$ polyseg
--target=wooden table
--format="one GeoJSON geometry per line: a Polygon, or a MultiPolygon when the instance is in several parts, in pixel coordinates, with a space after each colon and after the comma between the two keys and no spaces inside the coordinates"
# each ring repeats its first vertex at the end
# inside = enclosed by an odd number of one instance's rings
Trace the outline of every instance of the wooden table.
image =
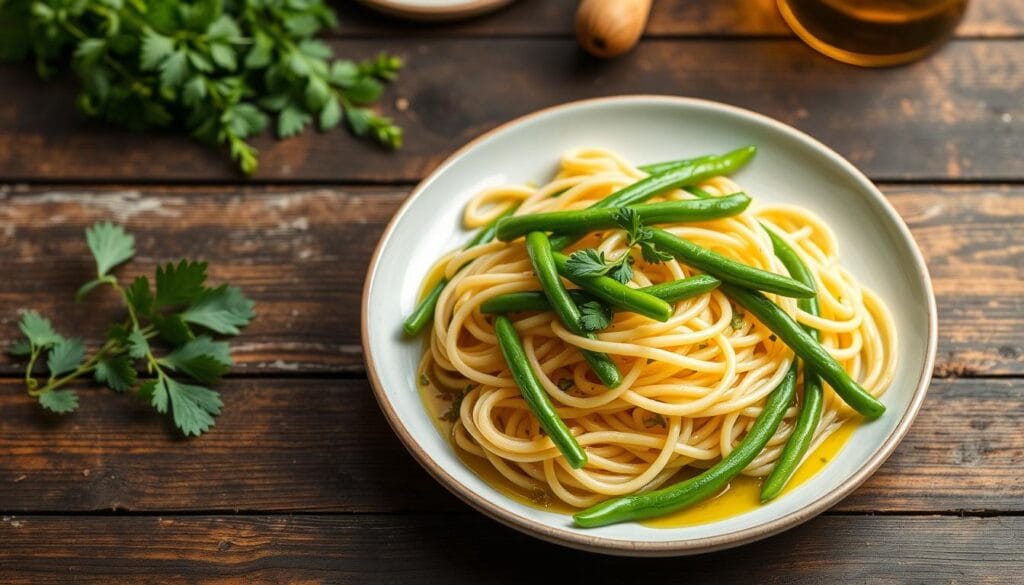
{"type": "Polygon", "coordinates": [[[235,343],[236,366],[221,388],[227,406],[213,433],[182,441],[163,418],[131,397],[85,388],[79,413],[61,418],[45,415],[22,390],[18,363],[0,361],[0,577],[1,583],[443,583],[540,582],[539,559],[550,561],[550,574],[612,583],[667,582],[1018,582],[1024,579],[1024,162],[1024,5],[1017,0],[975,0],[957,39],[925,61],[897,69],[862,70],[824,59],[790,36],[768,0],[657,0],[646,40],[627,58],[599,63],[580,54],[570,34],[574,1],[525,0],[492,17],[452,26],[422,29],[383,20],[357,7],[340,7],[343,25],[331,40],[341,55],[364,57],[388,48],[409,62],[384,107],[407,129],[407,147],[397,155],[364,146],[340,131],[279,142],[261,138],[262,169],[254,179],[243,182],[221,155],[179,137],[130,134],[82,120],[72,112],[73,84],[37,82],[29,67],[0,67],[0,343],[14,339],[18,308],[36,307],[63,323],[80,323],[94,345],[102,333],[101,309],[73,304],[71,294],[92,270],[81,232],[87,224],[109,217],[137,233],[139,256],[129,271],[151,271],[157,262],[188,256],[209,259],[213,278],[238,284],[257,301],[259,316],[235,343]],[[938,357],[929,396],[909,436],[876,475],[835,509],[787,533],[737,550],[688,559],[636,560],[600,557],[534,541],[483,517],[440,488],[405,452],[380,415],[365,379],[359,337],[358,306],[366,264],[382,229],[412,186],[458,145],[502,122],[541,107],[580,98],[628,93],[655,93],[698,96],[750,108],[794,125],[835,148],[875,179],[910,226],[929,263],[941,312],[938,357]]]}

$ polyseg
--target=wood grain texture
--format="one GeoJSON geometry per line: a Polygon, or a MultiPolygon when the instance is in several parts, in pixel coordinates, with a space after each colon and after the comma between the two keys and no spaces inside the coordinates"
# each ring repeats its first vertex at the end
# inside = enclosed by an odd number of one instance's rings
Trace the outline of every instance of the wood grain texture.
{"type": "MultiPolygon", "coordinates": [[[[475,36],[571,35],[577,0],[519,0],[507,8],[492,15],[463,22],[426,25],[385,18],[362,6],[352,2],[338,4],[340,26],[334,34],[338,36],[414,33],[422,35],[475,36]]],[[[775,0],[659,0],[654,3],[646,32],[647,38],[666,37],[718,36],[729,37],[770,36],[791,36],[791,32],[779,15],[775,0]]],[[[1024,5],[1016,0],[971,0],[963,22],[955,34],[960,37],[1015,37],[1024,34],[1024,5]]]]}
{"type": "Polygon", "coordinates": [[[533,540],[481,517],[422,516],[316,517],[115,517],[109,518],[25,517],[7,518],[0,522],[0,576],[6,585],[66,583],[256,584],[465,583],[575,582],[584,574],[588,583],[651,583],[679,573],[699,582],[830,583],[1017,583],[1024,566],[1018,544],[1024,536],[1024,518],[888,517],[820,517],[786,533],[736,550],[677,559],[622,559],[563,549],[533,540]],[[535,563],[514,560],[545,559],[542,578],[535,563]]]}
{"type": "MultiPolygon", "coordinates": [[[[404,450],[383,418],[365,380],[258,379],[229,380],[219,387],[226,406],[213,431],[199,439],[181,440],[165,418],[130,396],[116,396],[103,389],[82,389],[80,412],[61,418],[43,413],[16,380],[0,383],[0,441],[6,452],[0,460],[0,513],[129,511],[134,512],[290,512],[391,513],[469,510],[425,473],[404,450]]],[[[1020,471],[1024,456],[1024,384],[1019,380],[935,380],[919,418],[892,458],[865,484],[835,509],[844,512],[1024,512],[1024,486],[1020,471]]]]}
{"type": "MultiPolygon", "coordinates": [[[[605,63],[585,57],[570,39],[433,39],[408,38],[335,41],[339,54],[365,58],[387,48],[405,58],[409,64],[397,85],[386,94],[384,109],[407,129],[406,147],[397,154],[370,147],[341,130],[324,135],[313,132],[280,143],[266,136],[255,141],[263,157],[257,181],[417,181],[458,146],[501,123],[543,107],[589,97],[637,93],[687,95],[715,100],[755,110],[793,125],[835,148],[875,179],[954,180],[1014,180],[1024,176],[1024,131],[1024,103],[1018,98],[1024,89],[1024,51],[1013,41],[955,41],[927,60],[904,67],[882,70],[857,69],[831,61],[793,39],[646,41],[626,57],[605,63]],[[393,111],[400,99],[408,109],[393,111]]],[[[172,134],[134,134],[81,119],[72,107],[74,84],[38,82],[28,67],[0,68],[0,179],[19,181],[72,180],[105,181],[231,181],[240,178],[223,153],[172,134]]]]}
{"type": "MultiPolygon", "coordinates": [[[[258,317],[235,343],[236,373],[361,372],[363,368],[359,334],[359,307],[364,273],[381,231],[405,195],[403,188],[278,188],[272,189],[155,187],[128,189],[41,188],[9,190],[0,195],[0,274],[18,274],[18,278],[0,279],[0,345],[8,346],[18,334],[14,324],[19,309],[35,308],[53,317],[59,326],[79,326],[63,331],[96,344],[117,307],[114,298],[100,291],[89,303],[75,304],[71,297],[79,285],[89,279],[93,269],[82,234],[85,227],[103,218],[122,222],[137,235],[139,256],[124,274],[152,273],[155,265],[182,257],[202,258],[211,262],[211,279],[235,283],[256,300],[258,317]]],[[[909,224],[929,263],[939,306],[940,342],[936,373],[941,376],[1024,374],[1024,341],[1019,333],[1024,325],[1024,232],[1016,228],[1024,221],[1024,187],[992,186],[882,186],[909,224]]],[[[1,356],[0,374],[14,375],[18,370],[7,356],[1,356]]]]}

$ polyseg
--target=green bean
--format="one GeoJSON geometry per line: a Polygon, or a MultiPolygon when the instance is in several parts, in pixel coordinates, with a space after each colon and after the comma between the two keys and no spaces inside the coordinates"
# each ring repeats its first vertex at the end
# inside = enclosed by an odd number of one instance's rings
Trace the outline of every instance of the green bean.
{"type": "Polygon", "coordinates": [[[714,466],[694,477],[659,490],[611,499],[575,514],[573,518],[577,525],[586,528],[597,527],[627,521],[663,516],[704,500],[716,494],[755,459],[775,433],[795,395],[796,369],[794,364],[787,372],[781,383],[773,390],[750,430],[738,446],[714,466]]]}
{"type": "Polygon", "coordinates": [[[782,296],[804,298],[814,296],[815,290],[790,278],[755,268],[729,259],[717,253],[692,243],[658,228],[651,228],[653,242],[658,249],[671,254],[679,260],[725,282],[774,293],[782,296]]]}
{"type": "Polygon", "coordinates": [[[696,186],[687,186],[683,188],[689,193],[700,199],[705,199],[715,197],[707,191],[696,186]]]}
{"type": "MultiPolygon", "coordinates": [[[[681,159],[648,164],[637,167],[650,175],[661,174],[674,169],[705,164],[709,158],[717,158],[723,159],[735,156],[739,158],[745,157],[739,164],[740,167],[755,155],[757,148],[753,145],[748,145],[735,150],[719,157],[714,157],[716,155],[704,156],[692,159],[681,159]]],[[[739,168],[738,166],[728,171],[711,176],[717,176],[731,173],[739,168]]]]}
{"type": "Polygon", "coordinates": [[[707,156],[691,159],[681,159],[669,161],[665,161],[656,163],[651,163],[644,165],[639,165],[637,168],[651,175],[663,173],[672,169],[687,165],[691,165],[703,159],[707,158],[707,156]]]}
{"type": "MultiPolygon", "coordinates": [[[[810,446],[819,423],[823,405],[823,392],[820,376],[804,362],[804,385],[803,398],[794,428],[772,470],[762,484],[760,498],[763,503],[778,496],[784,488],[796,470],[810,446]]],[[[775,254],[795,279],[813,288],[815,285],[813,276],[794,250],[783,239],[766,226],[766,230],[772,241],[775,254]]],[[[798,300],[798,308],[811,315],[819,315],[819,307],[817,297],[798,300]]],[[[815,341],[819,341],[820,334],[815,328],[804,325],[804,329],[815,341]]]]}
{"type": "MultiPolygon", "coordinates": [[[[493,297],[483,302],[480,307],[482,313],[489,314],[500,314],[524,311],[546,311],[552,308],[543,291],[525,291],[504,294],[493,297]]],[[[574,303],[578,306],[594,300],[591,296],[578,289],[573,289],[568,292],[574,303]]]]}
{"type": "Polygon", "coordinates": [[[721,289],[730,297],[749,311],[811,367],[827,382],[843,401],[859,413],[868,418],[876,418],[885,412],[885,406],[853,380],[839,363],[810,335],[788,315],[761,293],[723,282],[721,289]]]}
{"type": "MultiPolygon", "coordinates": [[[[710,276],[701,274],[691,277],[637,289],[650,294],[669,303],[673,303],[700,295],[718,287],[721,281],[710,276]]],[[[542,291],[527,291],[523,292],[508,293],[491,298],[481,304],[481,311],[486,314],[497,314],[521,311],[549,311],[551,307],[542,291]]],[[[568,291],[573,300],[578,305],[597,300],[581,290],[573,289],[568,291]]]]}
{"type": "Polygon", "coordinates": [[[557,413],[531,366],[523,348],[521,340],[512,323],[505,315],[497,317],[495,321],[495,331],[502,354],[517,385],[525,401],[545,432],[565,458],[572,468],[577,469],[587,464],[587,455],[557,413]]]}
{"type": "MultiPolygon", "coordinates": [[[[526,248],[535,272],[547,299],[562,323],[574,334],[596,340],[596,334],[581,329],[581,313],[560,280],[547,236],[541,232],[530,232],[526,238],[526,248]]],[[[615,364],[607,354],[579,348],[579,350],[596,375],[605,386],[615,389],[621,382],[621,374],[615,364]]]]}
{"type": "Polygon", "coordinates": [[[569,258],[562,253],[554,253],[553,257],[559,274],[566,278],[587,292],[611,305],[620,309],[637,313],[662,322],[667,321],[672,313],[672,306],[662,299],[638,289],[632,288],[610,277],[604,276],[578,276],[570,274],[567,267],[569,258]]]}
{"type": "MultiPolygon", "coordinates": [[[[678,165],[647,177],[613,193],[590,207],[594,208],[623,207],[640,203],[668,190],[691,184],[695,184],[712,177],[731,174],[746,164],[756,153],[756,146],[749,145],[719,156],[711,155],[684,161],[679,161],[678,165]]],[[[580,237],[574,234],[564,234],[552,238],[551,242],[553,250],[561,250],[568,247],[580,237]]]]}
{"type": "Polygon", "coordinates": [[[639,289],[670,303],[673,303],[700,295],[716,288],[721,284],[720,280],[709,275],[702,274],[691,277],[649,286],[639,289]]]}
{"type": "MultiPolygon", "coordinates": [[[[561,211],[513,216],[502,219],[497,225],[496,238],[503,241],[511,241],[532,231],[571,233],[583,233],[620,227],[617,218],[622,208],[605,207],[582,210],[561,211]]],[[[666,223],[703,221],[736,215],[746,209],[751,199],[742,192],[725,197],[662,202],[628,207],[636,211],[643,225],[666,223]]]]}
{"type": "MultiPolygon", "coordinates": [[[[438,300],[443,290],[448,283],[448,279],[442,277],[423,298],[403,323],[403,329],[408,336],[417,336],[431,320],[434,314],[438,300]]],[[[463,249],[468,249],[484,243],[490,242],[495,236],[498,222],[503,218],[512,214],[519,205],[515,205],[487,224],[472,237],[463,249]]],[[[465,267],[464,264],[459,270],[465,267]]]]}

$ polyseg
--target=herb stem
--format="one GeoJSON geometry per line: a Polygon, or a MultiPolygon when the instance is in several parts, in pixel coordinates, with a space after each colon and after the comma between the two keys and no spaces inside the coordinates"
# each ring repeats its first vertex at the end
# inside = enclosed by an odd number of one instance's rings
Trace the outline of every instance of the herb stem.
{"type": "Polygon", "coordinates": [[[57,378],[51,377],[47,384],[41,388],[28,388],[28,394],[35,397],[39,395],[56,389],[79,377],[84,374],[94,370],[99,361],[110,354],[108,353],[115,345],[113,341],[107,341],[96,353],[74,370],[63,377],[57,378]]]}

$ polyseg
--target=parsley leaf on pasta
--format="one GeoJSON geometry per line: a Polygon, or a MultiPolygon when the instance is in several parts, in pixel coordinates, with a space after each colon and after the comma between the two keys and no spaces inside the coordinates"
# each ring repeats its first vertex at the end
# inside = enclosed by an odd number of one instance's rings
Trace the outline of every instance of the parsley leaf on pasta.
{"type": "Polygon", "coordinates": [[[603,330],[610,325],[612,317],[610,310],[604,305],[597,301],[590,301],[583,304],[579,307],[581,314],[580,325],[584,330],[592,332],[603,330]]]}

